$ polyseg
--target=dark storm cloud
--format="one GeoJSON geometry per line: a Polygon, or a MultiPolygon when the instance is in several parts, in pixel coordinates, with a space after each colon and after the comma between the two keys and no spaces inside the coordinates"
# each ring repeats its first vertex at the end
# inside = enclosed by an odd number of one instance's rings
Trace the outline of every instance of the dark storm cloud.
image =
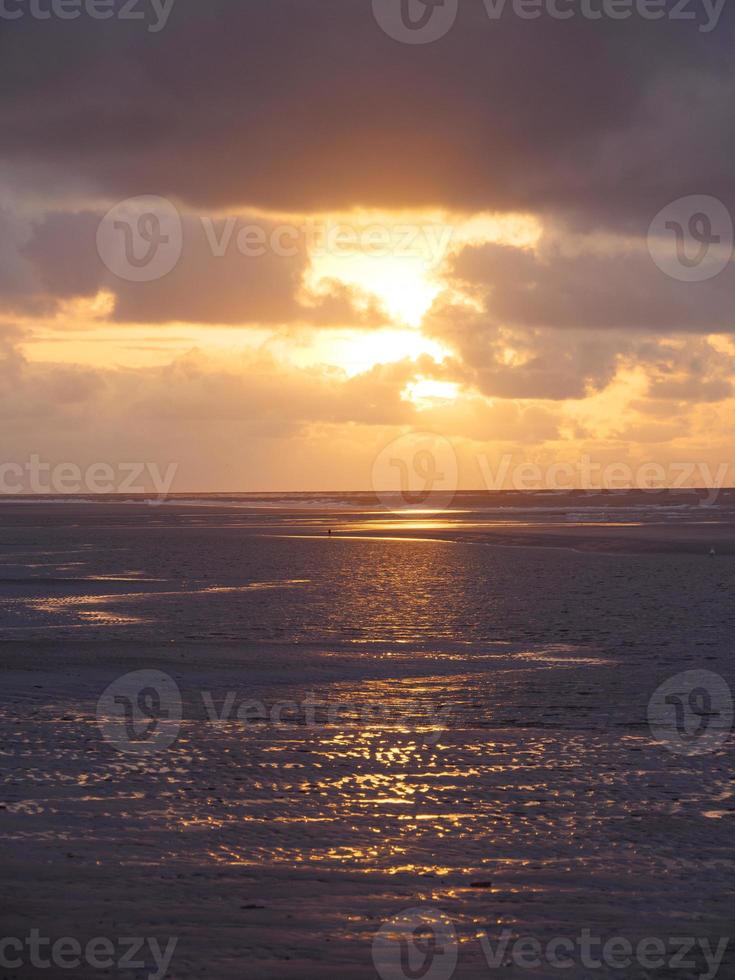
{"type": "MultiPolygon", "coordinates": [[[[22,295],[15,289],[16,305],[23,300],[26,309],[76,297],[92,297],[105,288],[115,295],[114,319],[123,322],[165,323],[174,321],[231,324],[318,323],[323,326],[354,324],[369,327],[385,321],[375,304],[361,304],[357,310],[354,294],[345,286],[332,282],[324,293],[310,298],[301,296],[301,281],[308,264],[306,240],[289,239],[287,253],[276,253],[260,242],[280,241],[277,224],[241,215],[235,225],[239,231],[258,232],[257,254],[250,254],[236,232],[227,232],[226,221],[189,214],[181,215],[181,255],[171,272],[149,282],[130,282],[107,269],[96,247],[102,212],[52,213],[34,223],[21,251],[24,259],[33,272],[22,295]]],[[[4,296],[0,279],[0,295],[8,306],[12,297],[4,296]]]]}
{"type": "Polygon", "coordinates": [[[735,293],[735,267],[732,263],[719,275],[702,282],[682,282],[665,273],[656,266],[645,245],[613,240],[607,243],[607,250],[582,236],[565,240],[542,240],[536,249],[521,249],[492,244],[464,249],[453,266],[453,281],[479,296],[494,321],[504,325],[526,328],[544,327],[670,331],[690,331],[729,332],[735,328],[732,298],[735,293]]]}
{"type": "Polygon", "coordinates": [[[43,293],[35,276],[32,264],[21,254],[30,233],[27,223],[22,221],[11,210],[0,208],[0,309],[6,312],[22,312],[26,314],[41,314],[48,311],[53,304],[43,293]]]}
{"type": "Polygon", "coordinates": [[[426,322],[426,331],[454,349],[459,355],[464,368],[463,382],[476,387],[482,394],[495,398],[562,400],[569,398],[582,398],[592,389],[601,390],[615,377],[620,354],[631,350],[630,340],[621,342],[620,337],[579,330],[508,328],[487,315],[467,308],[439,305],[426,322]]]}
{"type": "Polygon", "coordinates": [[[732,160],[735,147],[731,118],[733,17],[726,9],[715,30],[703,34],[695,21],[595,20],[523,20],[510,13],[491,23],[480,0],[462,2],[454,30],[435,44],[413,46],[397,43],[377,27],[368,0],[178,0],[165,29],[153,34],[136,22],[90,20],[38,22],[29,18],[0,24],[0,122],[3,157],[14,165],[45,171],[48,188],[81,178],[109,197],[158,192],[202,208],[249,203],[276,208],[314,209],[361,204],[396,206],[439,204],[466,209],[515,208],[572,212],[581,223],[627,222],[640,231],[668,200],[687,193],[706,192],[734,204],[732,160]]]}

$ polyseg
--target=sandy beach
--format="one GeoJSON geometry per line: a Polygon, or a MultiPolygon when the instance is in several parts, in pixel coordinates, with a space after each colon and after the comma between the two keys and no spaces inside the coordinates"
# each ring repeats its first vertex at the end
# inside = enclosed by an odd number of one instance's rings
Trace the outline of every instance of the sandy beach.
{"type": "Polygon", "coordinates": [[[735,980],[735,358],[734,1],[688,0],[0,0],[0,980],[735,980]]]}
{"type": "MultiPolygon", "coordinates": [[[[6,936],[24,935],[35,925],[49,937],[138,936],[177,941],[165,977],[377,977],[372,944],[382,924],[410,908],[435,909],[450,919],[459,947],[456,977],[621,976],[604,964],[592,974],[577,962],[566,969],[489,965],[479,936],[576,937],[583,932],[637,939],[686,935],[717,941],[731,930],[732,885],[733,749],[727,734],[708,754],[687,756],[654,737],[647,721],[648,703],[659,685],[683,671],[705,668],[732,682],[734,559],[677,547],[584,553],[584,526],[557,531],[446,529],[347,530],[344,514],[263,513],[245,508],[95,504],[6,505],[1,510],[2,827],[6,936]],[[105,692],[139,672],[169,678],[181,706],[174,739],[156,751],[131,752],[103,708],[105,692]]],[[[689,973],[628,969],[626,977],[705,976],[708,969],[701,948],[689,973]]],[[[147,945],[145,966],[110,971],[124,977],[156,975],[156,959],[147,945]]],[[[734,976],[733,948],[728,947],[717,976],[734,976]]],[[[38,976],[29,966],[6,976],[38,976]]]]}

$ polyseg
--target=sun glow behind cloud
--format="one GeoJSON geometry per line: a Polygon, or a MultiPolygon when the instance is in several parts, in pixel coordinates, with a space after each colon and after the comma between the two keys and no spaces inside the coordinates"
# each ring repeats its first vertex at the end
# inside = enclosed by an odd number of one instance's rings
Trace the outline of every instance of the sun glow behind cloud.
{"type": "Polygon", "coordinates": [[[538,240],[541,230],[537,219],[522,215],[494,216],[487,213],[470,217],[433,212],[384,213],[358,212],[353,214],[331,215],[324,219],[324,231],[310,255],[311,265],[304,286],[315,293],[328,289],[330,281],[346,285],[378,300],[394,324],[418,327],[435,300],[446,286],[442,274],[447,259],[467,245],[493,242],[521,247],[532,245],[538,240]]]}
{"type": "Polygon", "coordinates": [[[310,215],[259,214],[263,221],[278,221],[298,229],[309,243],[307,268],[302,281],[303,300],[308,307],[313,296],[335,293],[346,286],[357,308],[382,310],[388,323],[380,327],[372,316],[365,326],[346,323],[343,327],[302,324],[267,325],[252,323],[239,325],[169,322],[163,327],[109,322],[115,310],[115,296],[103,289],[96,296],[65,301],[53,319],[35,322],[24,351],[31,360],[125,367],[129,369],[162,367],[174,360],[196,354],[225,369],[265,356],[265,362],[301,369],[335,369],[351,379],[376,367],[404,361],[417,361],[415,377],[404,387],[400,397],[419,411],[460,407],[466,393],[461,382],[433,378],[419,359],[428,358],[440,367],[456,352],[422,330],[423,319],[438,296],[448,288],[447,262],[467,245],[494,242],[526,248],[537,240],[541,228],[535,219],[517,215],[495,216],[484,213],[469,217],[436,212],[381,213],[360,211],[342,214],[310,215]]]}
{"type": "Polygon", "coordinates": [[[424,378],[420,377],[408,384],[402,393],[402,398],[413,403],[418,409],[436,407],[444,403],[456,401],[460,394],[460,387],[458,383],[424,378]]]}
{"type": "Polygon", "coordinates": [[[320,363],[338,365],[350,378],[368,371],[379,364],[385,364],[406,359],[416,359],[426,354],[439,364],[449,356],[450,351],[437,341],[424,336],[416,329],[385,328],[373,331],[347,330],[343,331],[325,330],[317,332],[308,343],[297,349],[291,346],[290,359],[299,366],[307,366],[320,363]]]}
{"type": "Polygon", "coordinates": [[[280,360],[302,367],[321,364],[337,367],[350,377],[382,364],[428,356],[440,364],[451,353],[448,347],[421,332],[423,319],[438,296],[447,289],[446,262],[466,245],[495,242],[525,247],[537,241],[540,226],[535,219],[521,215],[459,215],[436,211],[379,212],[359,209],[351,212],[323,214],[290,214],[261,211],[253,213],[255,221],[276,222],[296,230],[308,246],[308,265],[301,284],[307,308],[311,297],[347,287],[357,308],[369,309],[372,304],[383,310],[388,324],[381,327],[370,321],[364,327],[346,322],[344,326],[296,325],[192,323],[171,322],[153,325],[111,322],[117,298],[105,287],[93,296],[64,300],[53,316],[24,324],[29,334],[23,350],[30,360],[137,367],[158,366],[196,349],[215,359],[237,358],[238,354],[265,349],[280,360]]]}
{"type": "Polygon", "coordinates": [[[312,288],[317,291],[327,282],[331,280],[356,288],[378,299],[393,323],[417,327],[441,290],[441,283],[431,280],[426,260],[416,256],[387,257],[365,254],[346,257],[334,256],[322,256],[314,261],[310,277],[312,288]]]}

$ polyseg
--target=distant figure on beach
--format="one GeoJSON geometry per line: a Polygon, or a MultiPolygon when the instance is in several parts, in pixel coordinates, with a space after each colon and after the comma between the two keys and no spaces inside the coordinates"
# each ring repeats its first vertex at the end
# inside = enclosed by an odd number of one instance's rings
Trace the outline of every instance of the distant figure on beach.
{"type": "Polygon", "coordinates": [[[328,536],[332,537],[332,531],[330,528],[328,531],[328,536]]]}

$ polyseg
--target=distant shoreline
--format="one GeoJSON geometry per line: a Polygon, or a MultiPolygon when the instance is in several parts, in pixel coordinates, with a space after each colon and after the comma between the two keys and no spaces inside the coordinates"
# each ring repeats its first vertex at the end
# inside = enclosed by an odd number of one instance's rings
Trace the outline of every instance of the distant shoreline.
{"type": "Polygon", "coordinates": [[[141,501],[75,498],[14,500],[0,498],[0,549],[3,544],[2,533],[25,527],[78,527],[92,532],[101,528],[126,530],[143,525],[174,531],[183,527],[233,528],[250,536],[278,536],[292,538],[321,538],[335,542],[343,539],[437,541],[462,544],[569,549],[583,553],[700,555],[710,558],[735,554],[735,507],[724,500],[715,506],[656,505],[635,495],[618,507],[582,506],[577,498],[572,506],[452,509],[444,512],[408,511],[392,513],[376,507],[358,507],[343,498],[341,507],[326,507],[321,497],[309,509],[285,504],[266,508],[205,498],[202,502],[170,501],[166,506],[142,505],[141,501]]]}

